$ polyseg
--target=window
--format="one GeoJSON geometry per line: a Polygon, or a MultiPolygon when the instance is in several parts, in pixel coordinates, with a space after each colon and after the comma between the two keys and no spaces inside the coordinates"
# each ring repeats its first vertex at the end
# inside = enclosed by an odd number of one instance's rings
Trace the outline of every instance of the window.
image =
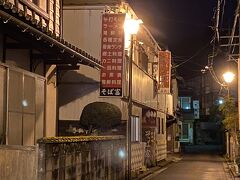
{"type": "Polygon", "coordinates": [[[146,73],[148,70],[148,57],[144,49],[140,44],[139,47],[139,65],[146,73]]]}
{"type": "Polygon", "coordinates": [[[162,118],[161,120],[162,126],[161,124],[162,129],[162,133],[163,135],[165,130],[164,123],[164,118],[162,118]]]}
{"type": "Polygon", "coordinates": [[[188,130],[189,126],[188,123],[183,123],[182,126],[182,139],[188,139],[189,133],[188,135],[188,130]]]}
{"type": "Polygon", "coordinates": [[[43,98],[45,95],[45,78],[38,77],[31,73],[26,72],[22,72],[21,70],[10,69],[8,79],[9,77],[9,82],[8,111],[8,126],[7,132],[8,132],[7,136],[9,145],[25,145],[30,146],[35,144],[40,137],[41,139],[44,135],[44,117],[45,103],[43,98]]]}
{"type": "Polygon", "coordinates": [[[161,122],[159,117],[157,118],[158,128],[158,134],[162,133],[161,132],[161,122]]]}
{"type": "Polygon", "coordinates": [[[140,140],[140,133],[141,135],[140,129],[141,127],[139,126],[141,126],[139,117],[133,116],[132,115],[131,122],[131,141],[134,142],[139,142],[140,140]]]}
{"type": "Polygon", "coordinates": [[[47,12],[47,0],[32,0],[32,2],[46,12],[47,12]]]}
{"type": "Polygon", "coordinates": [[[180,105],[181,108],[186,110],[191,109],[191,97],[179,97],[179,101],[180,105]]]}
{"type": "Polygon", "coordinates": [[[26,5],[31,9],[38,13],[39,14],[44,16],[44,17],[48,16],[48,0],[19,0],[26,5]]]}

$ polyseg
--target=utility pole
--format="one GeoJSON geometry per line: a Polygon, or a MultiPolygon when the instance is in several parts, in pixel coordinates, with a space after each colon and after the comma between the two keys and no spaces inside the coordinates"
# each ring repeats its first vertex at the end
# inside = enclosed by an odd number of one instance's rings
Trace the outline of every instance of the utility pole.
{"type": "Polygon", "coordinates": [[[131,180],[131,131],[132,115],[132,70],[133,54],[133,34],[131,34],[130,46],[129,65],[129,76],[128,91],[129,95],[128,104],[128,129],[127,133],[128,143],[127,142],[128,148],[128,180],[131,180]]]}
{"type": "Polygon", "coordinates": [[[238,120],[237,127],[238,125],[237,129],[239,132],[240,124],[240,91],[239,93],[240,89],[240,0],[238,0],[238,12],[235,13],[238,13],[238,20],[239,24],[238,28],[239,26],[238,33],[239,33],[238,38],[239,41],[238,44],[239,42],[238,49],[239,47],[238,52],[238,58],[237,62],[238,68],[237,74],[238,72],[238,86],[237,90],[238,98],[238,120]]]}

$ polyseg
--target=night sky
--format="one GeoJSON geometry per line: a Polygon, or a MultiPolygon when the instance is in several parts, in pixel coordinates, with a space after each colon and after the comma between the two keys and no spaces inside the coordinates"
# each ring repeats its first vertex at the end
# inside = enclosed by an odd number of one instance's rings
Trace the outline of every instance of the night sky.
{"type": "MultiPolygon", "coordinates": [[[[211,41],[213,38],[213,27],[215,23],[214,19],[213,19],[217,4],[217,0],[129,0],[128,3],[132,6],[139,18],[143,20],[144,24],[151,32],[160,44],[160,46],[170,50],[172,53],[173,60],[178,64],[190,59],[187,63],[184,63],[177,68],[178,73],[186,79],[201,74],[200,70],[207,65],[207,59],[208,55],[212,50],[211,41]]],[[[220,15],[220,34],[229,32],[232,26],[233,16],[236,6],[236,0],[222,0],[220,15]]]]}

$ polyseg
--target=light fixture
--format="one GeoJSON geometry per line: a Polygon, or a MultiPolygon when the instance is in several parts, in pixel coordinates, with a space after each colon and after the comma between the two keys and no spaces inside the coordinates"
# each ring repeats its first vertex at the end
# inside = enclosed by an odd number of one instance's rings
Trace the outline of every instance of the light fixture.
{"type": "Polygon", "coordinates": [[[231,83],[233,80],[235,76],[235,74],[231,72],[227,71],[229,72],[224,73],[223,76],[225,82],[227,83],[231,83]]]}
{"type": "Polygon", "coordinates": [[[129,50],[131,42],[131,36],[136,35],[139,29],[139,27],[142,22],[142,20],[138,19],[133,19],[128,15],[127,14],[124,24],[125,40],[125,46],[124,44],[125,49],[129,50]]]}
{"type": "Polygon", "coordinates": [[[139,29],[140,24],[144,23],[141,21],[143,20],[137,19],[132,19],[126,18],[124,25],[125,34],[126,33],[130,35],[132,35],[137,34],[137,33],[139,29]]]}
{"type": "Polygon", "coordinates": [[[118,155],[121,159],[125,158],[126,154],[124,150],[123,149],[119,149],[118,154],[118,155]]]}
{"type": "Polygon", "coordinates": [[[22,105],[23,107],[27,107],[28,105],[28,103],[26,99],[22,100],[22,105]]]}
{"type": "Polygon", "coordinates": [[[224,100],[223,99],[219,99],[218,101],[218,105],[219,103],[220,105],[224,103],[224,100]]]}

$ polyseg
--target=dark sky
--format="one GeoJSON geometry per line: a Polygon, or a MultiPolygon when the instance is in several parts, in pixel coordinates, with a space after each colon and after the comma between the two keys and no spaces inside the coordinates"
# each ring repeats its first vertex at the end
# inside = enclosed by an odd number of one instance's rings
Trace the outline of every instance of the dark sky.
{"type": "MultiPolygon", "coordinates": [[[[179,74],[185,78],[188,78],[200,74],[200,70],[207,64],[207,57],[211,50],[212,49],[210,43],[213,37],[213,31],[211,27],[215,25],[213,19],[217,4],[217,0],[128,0],[129,4],[132,6],[136,13],[143,21],[146,27],[150,30],[161,46],[168,48],[172,53],[173,58],[178,65],[190,58],[191,59],[177,68],[179,74]]],[[[236,4],[236,0],[222,0],[221,7],[225,6],[221,10],[220,17],[225,17],[220,19],[220,30],[224,31],[232,26],[233,16],[236,4]]]]}

